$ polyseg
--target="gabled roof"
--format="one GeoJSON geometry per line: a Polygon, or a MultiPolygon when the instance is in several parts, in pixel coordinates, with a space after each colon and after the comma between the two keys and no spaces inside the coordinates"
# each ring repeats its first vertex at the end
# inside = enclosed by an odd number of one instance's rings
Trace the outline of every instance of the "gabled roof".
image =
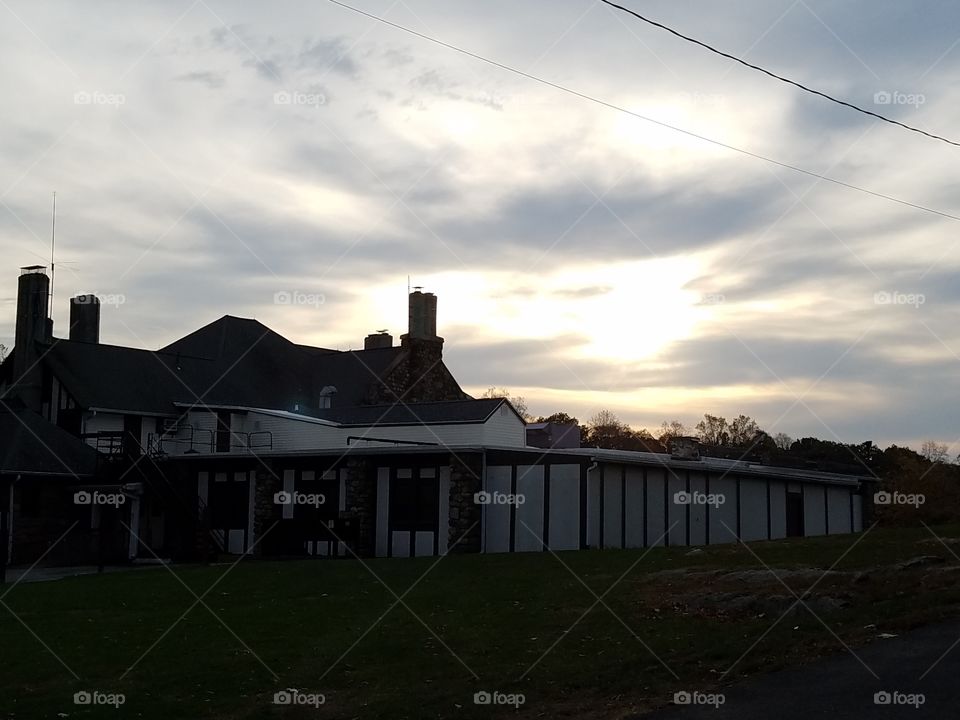
{"type": "Polygon", "coordinates": [[[33,474],[79,476],[89,476],[95,473],[97,459],[97,451],[65,430],[47,421],[38,414],[26,409],[21,402],[14,398],[0,400],[0,474],[33,474]]]}
{"type": "Polygon", "coordinates": [[[226,316],[156,351],[58,339],[44,358],[81,406],[138,413],[177,414],[174,403],[246,406],[318,414],[320,391],[329,385],[337,388],[334,405],[350,406],[362,403],[402,351],[399,347],[343,352],[297,345],[256,320],[226,316]]]}

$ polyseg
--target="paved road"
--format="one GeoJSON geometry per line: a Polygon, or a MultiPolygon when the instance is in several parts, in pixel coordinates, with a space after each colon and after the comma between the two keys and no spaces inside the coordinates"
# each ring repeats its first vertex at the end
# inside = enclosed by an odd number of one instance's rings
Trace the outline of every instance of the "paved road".
{"type": "Polygon", "coordinates": [[[809,665],[764,675],[724,689],[725,703],[717,709],[713,706],[676,706],[644,716],[644,720],[727,720],[807,720],[811,718],[829,718],[833,720],[849,720],[899,718],[915,720],[960,718],[960,642],[921,682],[920,678],[949,647],[960,638],[960,621],[924,627],[892,639],[878,640],[854,651],[880,678],[875,678],[849,653],[809,665]],[[883,692],[910,694],[922,693],[925,700],[922,705],[879,705],[874,703],[874,693],[883,692]]]}

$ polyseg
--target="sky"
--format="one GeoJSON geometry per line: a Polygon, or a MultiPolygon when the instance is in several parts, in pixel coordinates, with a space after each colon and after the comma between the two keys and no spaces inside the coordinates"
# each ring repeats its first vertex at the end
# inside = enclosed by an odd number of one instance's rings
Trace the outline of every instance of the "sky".
{"type": "MultiPolygon", "coordinates": [[[[407,282],[437,294],[446,363],[469,393],[495,385],[525,397],[534,415],[565,411],[584,419],[605,408],[638,428],[677,418],[692,426],[703,414],[752,416],[771,434],[915,445],[932,438],[960,452],[959,222],[824,181],[661,126],[479,61],[326,2],[4,2],[0,3],[0,243],[0,342],[12,346],[18,267],[49,263],[52,192],[57,191],[55,335],[66,335],[69,296],[86,291],[102,296],[102,342],[156,349],[225,314],[255,318],[296,342],[350,350],[376,329],[405,332],[407,282]]],[[[814,173],[948,213],[960,214],[956,173],[960,149],[869,118],[749,70],[592,0],[484,1],[354,0],[362,10],[627,110],[814,173]]],[[[766,68],[906,123],[960,140],[960,8],[949,2],[743,0],[736,3],[624,1],[652,18],[766,68]]]]}

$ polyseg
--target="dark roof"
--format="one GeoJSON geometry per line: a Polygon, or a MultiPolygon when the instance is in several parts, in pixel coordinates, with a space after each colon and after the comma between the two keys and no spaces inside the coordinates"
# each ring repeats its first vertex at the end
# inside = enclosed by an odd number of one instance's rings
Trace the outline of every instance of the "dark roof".
{"type": "Polygon", "coordinates": [[[437,423],[477,423],[486,421],[500,406],[506,402],[503,398],[479,399],[434,402],[410,404],[377,405],[331,410],[319,416],[347,426],[398,425],[411,424],[415,425],[437,423]]]}
{"type": "Polygon", "coordinates": [[[146,413],[177,414],[173,402],[244,406],[318,414],[320,390],[329,385],[338,388],[333,405],[352,406],[362,402],[402,351],[399,347],[343,352],[297,345],[255,320],[226,316],[157,351],[57,339],[45,357],[53,370],[81,406],[146,413]]]}
{"type": "Polygon", "coordinates": [[[39,414],[27,409],[16,398],[0,400],[0,437],[4,441],[0,445],[0,474],[33,474],[89,476],[95,473],[98,452],[75,436],[42,418],[39,414]]]}

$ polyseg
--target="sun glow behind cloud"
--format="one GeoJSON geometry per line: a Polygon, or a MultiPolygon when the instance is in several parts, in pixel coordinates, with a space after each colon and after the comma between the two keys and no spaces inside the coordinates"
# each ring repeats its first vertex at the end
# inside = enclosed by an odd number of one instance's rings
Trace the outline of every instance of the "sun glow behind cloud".
{"type": "MultiPolygon", "coordinates": [[[[696,255],[626,263],[600,263],[539,275],[537,285],[530,285],[530,273],[451,272],[414,278],[414,282],[439,296],[439,328],[469,329],[477,342],[486,339],[506,340],[539,339],[544,341],[561,336],[576,336],[583,341],[570,350],[572,356],[637,361],[650,358],[672,342],[693,336],[697,327],[712,310],[701,305],[699,295],[683,287],[703,269],[696,255]]],[[[380,323],[397,329],[405,324],[400,286],[390,284],[372,290],[363,315],[381,318],[380,323]]],[[[372,327],[377,321],[366,320],[366,326],[372,327]]]]}

